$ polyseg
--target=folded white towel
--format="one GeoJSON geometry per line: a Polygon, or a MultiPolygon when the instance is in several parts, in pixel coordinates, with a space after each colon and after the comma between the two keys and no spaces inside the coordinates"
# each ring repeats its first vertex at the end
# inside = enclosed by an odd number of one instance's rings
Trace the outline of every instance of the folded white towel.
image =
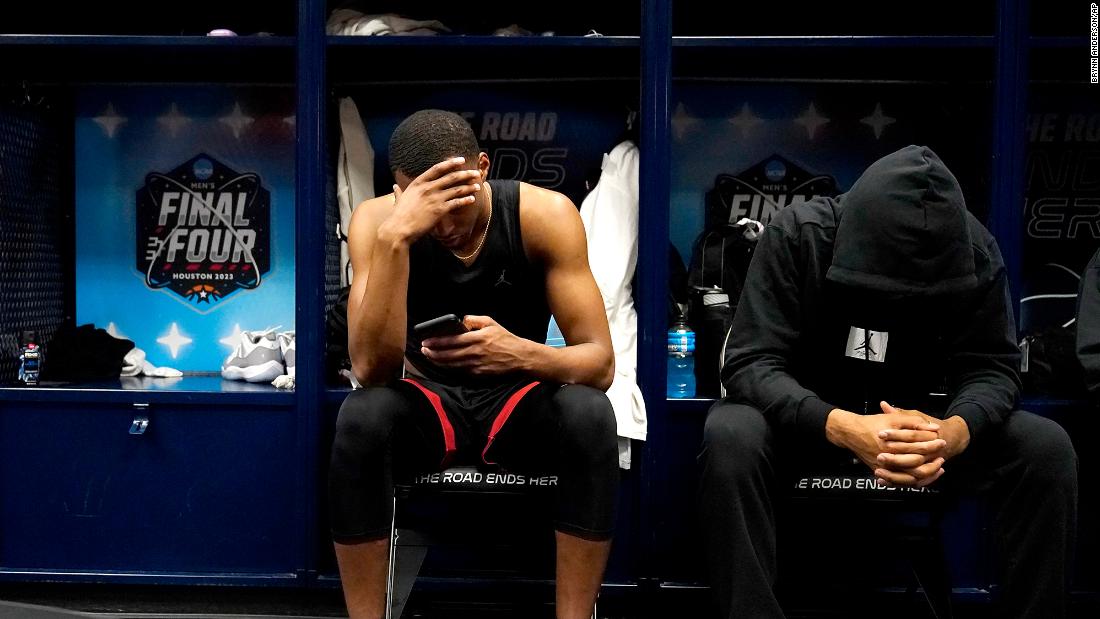
{"type": "Polygon", "coordinates": [[[145,361],[142,366],[142,372],[145,376],[161,378],[171,378],[184,376],[182,372],[176,369],[168,367],[156,367],[147,361],[145,361]]]}
{"type": "Polygon", "coordinates": [[[140,375],[142,372],[144,362],[145,364],[146,354],[142,349],[136,348],[132,348],[124,357],[123,366],[119,376],[131,377],[140,375]]]}
{"type": "Polygon", "coordinates": [[[125,356],[123,362],[123,366],[120,372],[120,376],[125,377],[134,377],[144,375],[144,376],[162,378],[172,378],[184,376],[182,372],[176,369],[168,367],[156,367],[146,359],[146,354],[141,348],[132,348],[125,356]]]}

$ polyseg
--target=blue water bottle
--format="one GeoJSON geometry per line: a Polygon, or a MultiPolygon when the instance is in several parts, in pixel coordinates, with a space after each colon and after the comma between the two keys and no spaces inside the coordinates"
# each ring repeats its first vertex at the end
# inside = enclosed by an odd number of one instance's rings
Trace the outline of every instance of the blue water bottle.
{"type": "Polygon", "coordinates": [[[668,361],[667,398],[691,398],[695,396],[696,390],[696,383],[694,367],[695,335],[682,316],[670,328],[667,335],[668,361]]]}

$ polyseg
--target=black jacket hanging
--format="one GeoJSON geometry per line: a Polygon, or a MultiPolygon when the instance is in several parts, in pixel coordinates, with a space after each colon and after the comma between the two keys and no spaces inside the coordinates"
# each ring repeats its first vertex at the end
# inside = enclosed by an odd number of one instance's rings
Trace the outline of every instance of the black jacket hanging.
{"type": "Polygon", "coordinates": [[[64,327],[58,331],[45,347],[45,357],[42,367],[42,379],[50,381],[86,381],[118,379],[123,366],[124,357],[135,346],[133,341],[113,337],[109,333],[90,324],[77,327],[64,327]]]}

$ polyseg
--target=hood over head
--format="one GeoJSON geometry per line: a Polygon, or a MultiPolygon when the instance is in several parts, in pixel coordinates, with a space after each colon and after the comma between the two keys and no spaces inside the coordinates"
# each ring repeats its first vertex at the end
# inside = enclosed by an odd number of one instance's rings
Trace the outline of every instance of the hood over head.
{"type": "Polygon", "coordinates": [[[827,274],[828,280],[856,288],[895,295],[922,296],[958,292],[972,288],[977,284],[966,206],[958,181],[931,149],[921,146],[908,146],[878,160],[869,166],[848,192],[839,197],[839,215],[832,262],[827,274]]]}

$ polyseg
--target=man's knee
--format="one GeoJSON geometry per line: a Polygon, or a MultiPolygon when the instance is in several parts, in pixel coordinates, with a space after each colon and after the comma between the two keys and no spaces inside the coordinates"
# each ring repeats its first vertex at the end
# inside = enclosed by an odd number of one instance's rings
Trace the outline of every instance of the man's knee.
{"type": "Polygon", "coordinates": [[[614,411],[605,393],[594,388],[582,385],[564,385],[554,396],[554,400],[559,410],[562,431],[568,436],[585,439],[583,441],[598,444],[606,443],[614,445],[616,441],[617,429],[614,411]]]}
{"type": "Polygon", "coordinates": [[[702,452],[699,460],[708,467],[715,467],[728,474],[734,474],[748,472],[756,469],[762,462],[772,437],[772,431],[767,421],[759,410],[748,405],[736,404],[723,400],[717,403],[710,409],[704,426],[702,452]]]}
{"type": "Polygon", "coordinates": [[[353,391],[345,400],[340,409],[336,424],[333,451],[334,460],[344,455],[350,450],[355,451],[368,450],[385,444],[389,439],[393,431],[396,407],[401,405],[400,395],[391,389],[383,387],[372,387],[353,391]]]}
{"type": "Polygon", "coordinates": [[[1049,419],[1023,411],[1014,412],[1004,426],[1007,436],[1008,445],[1024,463],[1029,477],[1038,482],[1046,484],[1062,482],[1075,485],[1078,465],[1076,452],[1068,435],[1060,425],[1049,419]]]}
{"type": "Polygon", "coordinates": [[[771,430],[762,413],[757,409],[747,405],[731,403],[727,401],[719,401],[709,411],[704,425],[703,440],[704,449],[712,449],[725,452],[729,451],[759,453],[771,438],[771,430]]]}

